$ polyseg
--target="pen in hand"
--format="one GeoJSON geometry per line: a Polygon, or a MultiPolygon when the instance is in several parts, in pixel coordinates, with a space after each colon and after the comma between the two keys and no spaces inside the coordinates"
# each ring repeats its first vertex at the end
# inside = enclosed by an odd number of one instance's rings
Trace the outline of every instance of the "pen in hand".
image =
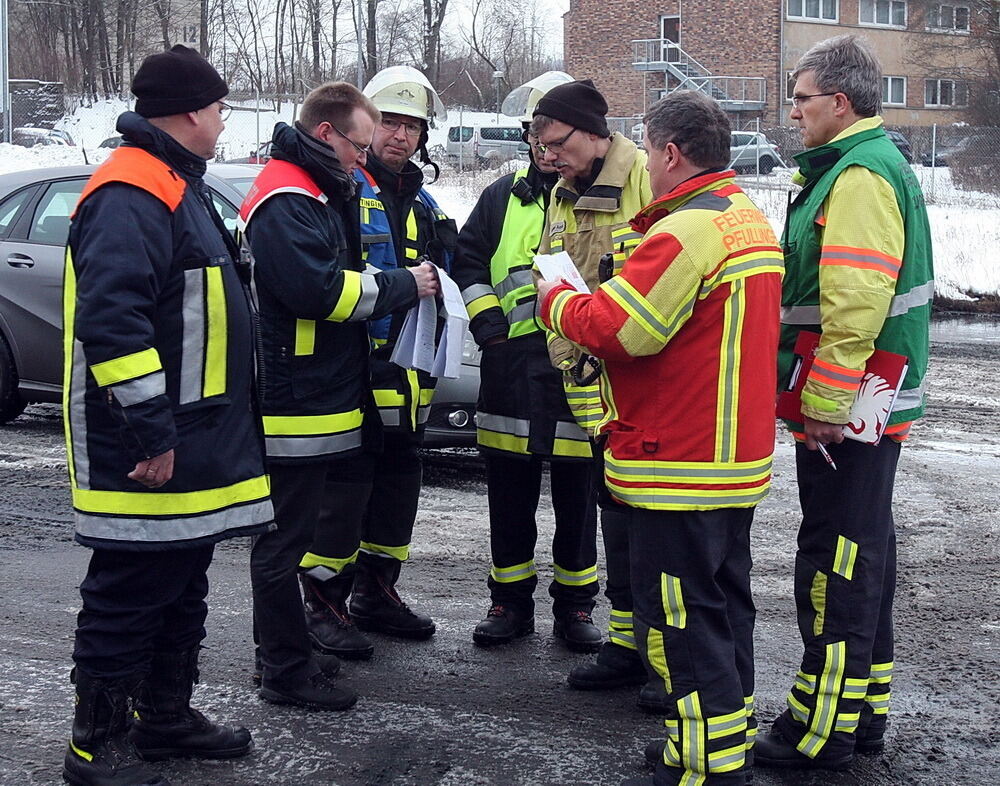
{"type": "Polygon", "coordinates": [[[836,471],[837,467],[834,461],[827,450],[823,443],[817,442],[817,447],[819,451],[829,465],[836,471]]]}

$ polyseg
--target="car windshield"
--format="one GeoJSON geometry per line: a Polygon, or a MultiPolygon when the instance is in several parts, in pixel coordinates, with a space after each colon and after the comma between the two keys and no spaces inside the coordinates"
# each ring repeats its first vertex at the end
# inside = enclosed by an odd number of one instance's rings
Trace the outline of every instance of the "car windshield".
{"type": "Polygon", "coordinates": [[[221,178],[224,180],[235,188],[244,196],[246,196],[255,179],[254,177],[241,177],[221,178]]]}

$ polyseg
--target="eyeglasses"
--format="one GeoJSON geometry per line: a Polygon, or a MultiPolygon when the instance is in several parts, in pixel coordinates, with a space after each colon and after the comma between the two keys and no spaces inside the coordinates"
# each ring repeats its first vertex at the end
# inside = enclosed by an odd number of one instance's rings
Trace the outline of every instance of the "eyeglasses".
{"type": "Polygon", "coordinates": [[[358,144],[333,124],[330,125],[336,132],[353,146],[360,155],[367,156],[371,151],[371,147],[367,146],[363,147],[358,144]]]}
{"type": "Polygon", "coordinates": [[[395,132],[403,125],[406,135],[413,137],[419,137],[423,132],[423,128],[422,124],[402,121],[398,119],[385,117],[383,116],[381,120],[381,125],[384,129],[395,132]]]}
{"type": "Polygon", "coordinates": [[[574,127],[562,138],[551,143],[545,144],[538,142],[533,147],[542,155],[551,152],[558,155],[563,149],[566,143],[573,133],[578,129],[574,127]]]}
{"type": "Polygon", "coordinates": [[[228,120],[232,112],[233,107],[224,102],[220,101],[216,103],[218,103],[220,117],[223,122],[228,120]]]}
{"type": "Polygon", "coordinates": [[[796,95],[792,97],[792,105],[797,108],[810,99],[815,97],[828,96],[832,96],[837,94],[837,92],[826,92],[822,93],[801,95],[796,95]]]}

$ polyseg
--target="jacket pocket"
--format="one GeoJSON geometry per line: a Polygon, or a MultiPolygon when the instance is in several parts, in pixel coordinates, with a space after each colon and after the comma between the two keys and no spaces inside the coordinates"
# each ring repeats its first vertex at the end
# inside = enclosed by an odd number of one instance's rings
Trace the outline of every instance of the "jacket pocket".
{"type": "Polygon", "coordinates": [[[608,433],[608,447],[615,458],[633,460],[652,459],[660,450],[660,438],[655,433],[638,430],[613,430],[608,433]]]}

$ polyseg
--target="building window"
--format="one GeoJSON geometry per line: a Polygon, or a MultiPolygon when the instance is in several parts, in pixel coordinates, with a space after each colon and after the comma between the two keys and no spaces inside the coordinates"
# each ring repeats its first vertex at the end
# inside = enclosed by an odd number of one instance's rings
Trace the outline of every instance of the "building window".
{"type": "Polygon", "coordinates": [[[859,23],[883,26],[906,27],[906,0],[860,0],[859,7],[859,23]]]}
{"type": "Polygon", "coordinates": [[[948,5],[936,5],[929,8],[927,19],[927,27],[931,29],[968,33],[970,29],[970,11],[968,6],[948,5]]]}
{"type": "Polygon", "coordinates": [[[787,14],[789,18],[794,18],[836,22],[838,17],[838,0],[787,0],[787,14]]]}
{"type": "Polygon", "coordinates": [[[893,106],[906,106],[906,78],[897,76],[884,76],[882,80],[882,100],[884,105],[893,106]]]}
{"type": "Polygon", "coordinates": [[[786,73],[786,83],[785,102],[792,102],[796,80],[793,78],[791,70],[786,73]]]}
{"type": "Polygon", "coordinates": [[[961,81],[945,79],[927,79],[925,83],[925,107],[963,107],[968,106],[968,84],[961,81]]]}

